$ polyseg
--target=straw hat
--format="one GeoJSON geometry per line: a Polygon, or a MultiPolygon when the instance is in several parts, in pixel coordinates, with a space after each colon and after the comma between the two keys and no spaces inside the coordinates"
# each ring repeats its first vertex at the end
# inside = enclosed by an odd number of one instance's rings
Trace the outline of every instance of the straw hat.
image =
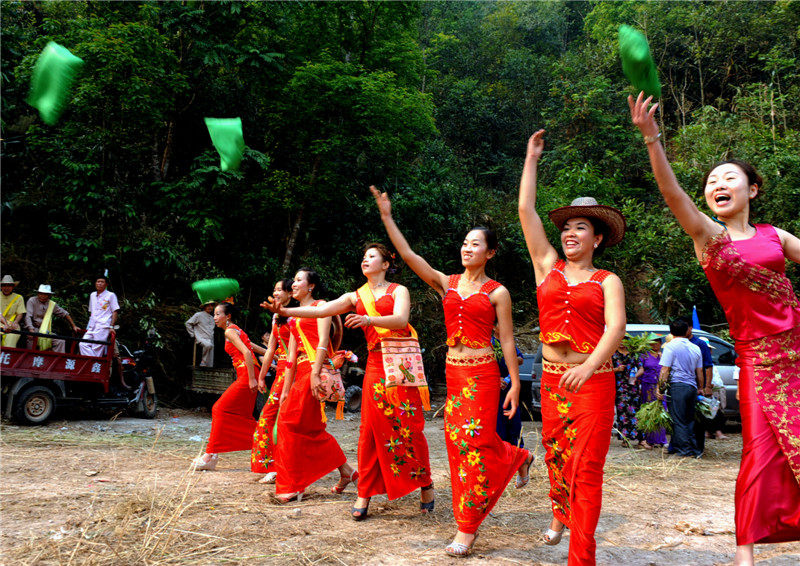
{"type": "Polygon", "coordinates": [[[572,201],[571,205],[555,209],[549,212],[549,216],[556,226],[561,230],[567,220],[577,217],[585,217],[594,218],[604,223],[608,228],[608,233],[604,243],[606,247],[614,246],[621,241],[626,230],[626,220],[620,211],[612,207],[604,205],[599,205],[594,197],[579,197],[572,201]]]}
{"type": "Polygon", "coordinates": [[[16,287],[19,283],[19,281],[15,281],[12,276],[8,275],[2,276],[2,280],[0,280],[0,285],[5,285],[10,284],[15,286],[16,287]]]}
{"type": "Polygon", "coordinates": [[[53,295],[53,292],[50,285],[40,284],[39,289],[38,287],[37,293],[41,293],[53,295]]]}

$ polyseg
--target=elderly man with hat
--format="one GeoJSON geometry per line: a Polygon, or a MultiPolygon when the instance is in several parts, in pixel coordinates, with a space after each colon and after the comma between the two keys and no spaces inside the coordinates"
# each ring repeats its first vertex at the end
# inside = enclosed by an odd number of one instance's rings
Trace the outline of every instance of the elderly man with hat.
{"type": "Polygon", "coordinates": [[[202,356],[200,366],[204,366],[209,367],[213,366],[214,332],[215,326],[213,312],[217,302],[211,301],[207,301],[200,306],[201,310],[193,315],[190,319],[186,321],[185,326],[188,333],[202,349],[202,356]]]}
{"type": "MultiPolygon", "coordinates": [[[[115,327],[118,319],[119,305],[116,294],[107,289],[109,281],[107,275],[103,274],[96,277],[95,284],[96,291],[91,293],[89,303],[90,318],[83,339],[107,341],[110,333],[116,333],[115,327]]],[[[80,347],[80,355],[99,357],[105,354],[106,346],[102,344],[89,343],[81,342],[80,347]]]]}
{"type": "MultiPolygon", "coordinates": [[[[14,280],[10,275],[5,275],[0,282],[0,289],[2,289],[2,295],[0,295],[0,312],[2,315],[2,328],[3,332],[21,329],[20,323],[26,313],[25,302],[22,296],[14,291],[19,282],[14,280]]],[[[19,338],[19,334],[8,334],[2,336],[2,345],[6,347],[16,347],[19,338]]]]}
{"type": "MultiPolygon", "coordinates": [[[[28,299],[26,306],[25,328],[30,332],[51,333],[53,315],[64,319],[71,325],[74,332],[79,330],[68,312],[51,300],[53,293],[50,285],[41,284],[37,291],[37,295],[28,299]]],[[[38,338],[38,350],[47,350],[52,347],[53,351],[63,353],[65,352],[65,344],[64,340],[38,338]]],[[[28,341],[28,347],[32,349],[35,343],[35,338],[31,337],[28,341]]]]}

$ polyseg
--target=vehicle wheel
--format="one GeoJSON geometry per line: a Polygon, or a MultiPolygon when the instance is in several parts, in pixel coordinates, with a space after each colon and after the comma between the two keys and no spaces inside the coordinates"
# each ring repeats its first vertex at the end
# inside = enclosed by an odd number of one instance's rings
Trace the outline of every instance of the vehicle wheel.
{"type": "Polygon", "coordinates": [[[151,394],[145,387],[143,398],[141,402],[142,410],[140,414],[141,418],[151,419],[155,418],[158,409],[157,404],[157,397],[155,393],[151,394]]]}
{"type": "Polygon", "coordinates": [[[349,412],[359,412],[362,402],[362,388],[356,385],[348,386],[345,392],[345,410],[349,412]]]}
{"type": "Polygon", "coordinates": [[[14,420],[23,425],[41,425],[46,423],[51,417],[55,410],[55,396],[48,388],[41,386],[33,386],[23,390],[17,397],[13,414],[14,420]]]}

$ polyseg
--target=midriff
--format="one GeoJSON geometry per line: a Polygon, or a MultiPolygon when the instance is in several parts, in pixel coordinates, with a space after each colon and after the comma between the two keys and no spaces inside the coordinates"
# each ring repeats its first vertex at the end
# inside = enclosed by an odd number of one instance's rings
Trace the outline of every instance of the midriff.
{"type": "Polygon", "coordinates": [[[469,347],[457,341],[456,344],[448,347],[448,355],[458,357],[473,357],[488,354],[493,352],[493,348],[489,347],[477,349],[469,347]]]}
{"type": "Polygon", "coordinates": [[[562,363],[582,363],[591,355],[588,353],[580,353],[572,349],[569,340],[548,344],[543,344],[543,358],[551,362],[562,363]]]}

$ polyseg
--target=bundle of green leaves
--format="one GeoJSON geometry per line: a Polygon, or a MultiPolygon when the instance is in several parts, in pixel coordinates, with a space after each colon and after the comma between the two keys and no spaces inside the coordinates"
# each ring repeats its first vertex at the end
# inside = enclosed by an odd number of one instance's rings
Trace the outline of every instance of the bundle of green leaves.
{"type": "Polygon", "coordinates": [[[672,420],[669,414],[663,407],[663,403],[659,400],[655,400],[641,405],[640,409],[637,411],[636,416],[637,422],[636,429],[644,433],[654,433],[664,429],[671,434],[672,432],[672,420]]]}

